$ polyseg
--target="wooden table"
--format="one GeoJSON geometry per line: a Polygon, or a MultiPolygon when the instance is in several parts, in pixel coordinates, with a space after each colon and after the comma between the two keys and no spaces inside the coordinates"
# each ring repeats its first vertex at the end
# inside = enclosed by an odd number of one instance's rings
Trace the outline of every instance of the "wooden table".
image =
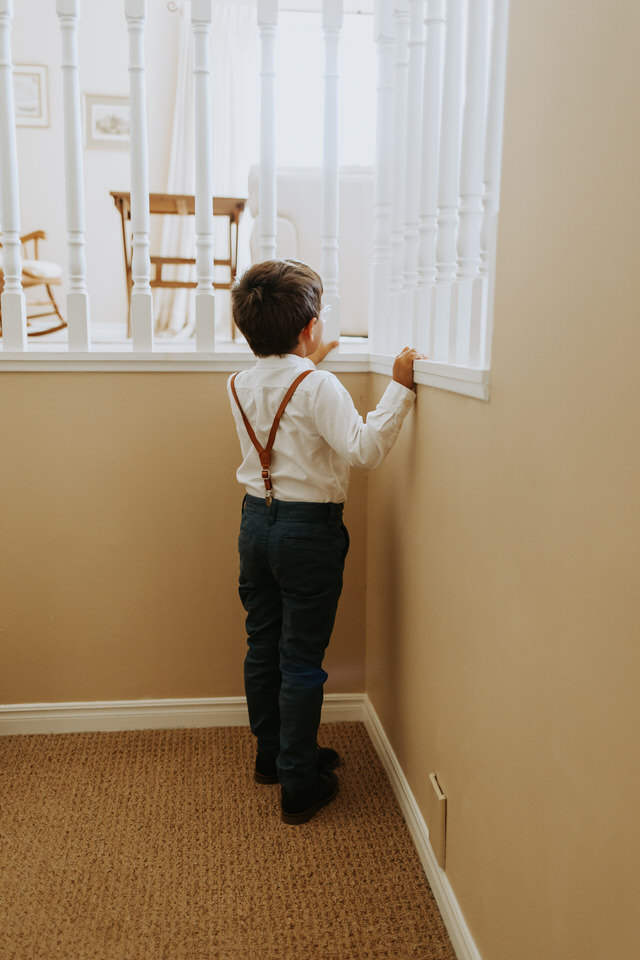
{"type": "MultiPolygon", "coordinates": [[[[230,289],[236,276],[238,244],[238,229],[240,218],[245,206],[245,198],[213,197],[213,217],[225,217],[228,221],[228,248],[226,257],[214,257],[214,267],[225,267],[228,271],[228,278],[224,280],[213,280],[214,289],[230,289]]],[[[131,260],[132,256],[130,231],[131,211],[130,192],[110,191],[114,203],[120,214],[122,226],[123,247],[129,310],[133,285],[131,260]]],[[[195,215],[195,197],[190,195],[150,193],[149,198],[149,214],[168,215],[195,215]]],[[[197,281],[165,280],[162,275],[162,269],[165,264],[178,265],[195,265],[195,258],[168,256],[151,256],[150,261],[155,269],[150,281],[151,288],[196,288],[197,281]]]]}

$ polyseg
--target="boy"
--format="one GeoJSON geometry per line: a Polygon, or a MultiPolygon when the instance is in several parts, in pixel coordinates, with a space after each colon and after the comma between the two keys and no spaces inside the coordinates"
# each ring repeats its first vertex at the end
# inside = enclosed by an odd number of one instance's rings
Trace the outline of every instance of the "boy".
{"type": "Polygon", "coordinates": [[[333,627],[350,539],[341,518],[352,465],[370,469],[381,462],[395,441],[404,418],[414,401],[413,360],[422,356],[406,347],[395,360],[392,381],[376,408],[364,423],[345,388],[331,372],[316,370],[312,359],[322,359],[332,345],[322,345],[322,281],[314,270],[295,260],[262,261],[248,269],[232,289],[233,319],[259,360],[254,367],[231,377],[227,386],[243,457],[236,479],[246,488],[239,539],[240,568],[239,593],[246,612],[248,643],[244,674],[251,729],[257,740],[255,778],[259,783],[281,783],[281,815],[284,823],[304,823],[337,795],[337,752],[316,745],[326,674],[321,665],[333,627]],[[267,449],[273,445],[272,465],[267,449]]]}

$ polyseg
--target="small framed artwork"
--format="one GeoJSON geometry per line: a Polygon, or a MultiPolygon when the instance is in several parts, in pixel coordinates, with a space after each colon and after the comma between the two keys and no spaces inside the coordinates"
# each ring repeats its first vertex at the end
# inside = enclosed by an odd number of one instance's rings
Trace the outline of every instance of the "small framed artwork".
{"type": "Polygon", "coordinates": [[[86,148],[109,149],[125,149],[129,146],[130,138],[130,109],[128,97],[116,96],[92,95],[87,94],[84,98],[85,108],[85,144],[86,148]]]}
{"type": "Polygon", "coordinates": [[[49,123],[47,77],[47,68],[43,65],[13,65],[14,89],[16,126],[34,126],[47,127],[49,123]]]}

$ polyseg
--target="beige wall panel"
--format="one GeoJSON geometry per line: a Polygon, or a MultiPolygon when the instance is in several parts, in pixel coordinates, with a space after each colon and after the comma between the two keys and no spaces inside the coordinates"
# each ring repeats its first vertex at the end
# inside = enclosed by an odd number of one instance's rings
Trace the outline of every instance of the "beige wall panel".
{"type": "MultiPolygon", "coordinates": [[[[640,726],[640,379],[636,373],[640,348],[639,134],[638,117],[640,8],[636,4],[544,3],[512,5],[491,400],[488,404],[420,387],[415,408],[390,459],[369,481],[368,624],[367,688],[425,815],[432,770],[448,797],[447,873],[484,960],[636,960],[640,953],[638,860],[640,856],[638,733],[640,726]]],[[[374,395],[384,388],[383,378],[375,378],[374,395]]]]}
{"type": "MultiPolygon", "coordinates": [[[[0,702],[13,703],[241,695],[244,646],[243,612],[237,594],[237,537],[242,491],[234,479],[240,451],[226,396],[224,374],[136,373],[4,373],[0,378],[2,477],[3,494],[0,515],[0,554],[2,669],[0,673],[0,702]]],[[[340,612],[327,661],[330,692],[362,691],[364,679],[364,588],[366,549],[366,480],[354,475],[352,499],[345,514],[353,540],[340,612]]],[[[348,385],[362,399],[367,377],[353,374],[348,385]]]]}

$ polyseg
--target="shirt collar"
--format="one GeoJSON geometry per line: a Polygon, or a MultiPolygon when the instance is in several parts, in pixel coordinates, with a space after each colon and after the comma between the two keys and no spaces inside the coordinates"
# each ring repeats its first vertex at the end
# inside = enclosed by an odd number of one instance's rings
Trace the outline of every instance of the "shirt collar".
{"type": "Polygon", "coordinates": [[[315,366],[311,360],[294,354],[287,354],[281,357],[279,356],[259,357],[257,363],[257,368],[262,369],[287,369],[287,368],[304,370],[309,369],[315,369],[315,366]]]}

